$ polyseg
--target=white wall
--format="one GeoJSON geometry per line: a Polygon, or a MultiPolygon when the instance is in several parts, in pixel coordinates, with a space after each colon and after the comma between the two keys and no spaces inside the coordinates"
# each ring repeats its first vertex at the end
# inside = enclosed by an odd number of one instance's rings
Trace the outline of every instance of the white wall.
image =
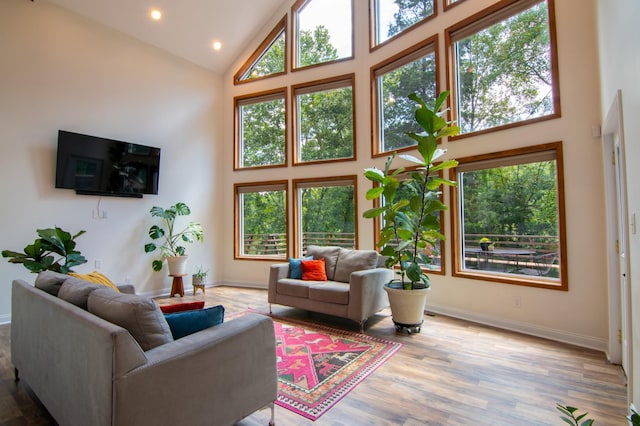
{"type": "MultiPolygon", "coordinates": [[[[220,142],[222,81],[220,76],[48,3],[19,0],[3,0],[0,4],[0,144],[1,249],[20,250],[36,238],[35,229],[59,226],[69,231],[87,230],[78,240],[78,247],[90,262],[74,269],[79,272],[92,272],[96,258],[102,260],[102,273],[121,283],[128,277],[141,293],[158,294],[169,290],[171,282],[165,271],[155,274],[150,267],[152,256],[144,253],[143,247],[151,218],[147,211],[154,205],[168,206],[178,201],[186,201],[194,212],[189,218],[201,222],[205,230],[205,243],[188,247],[192,268],[201,263],[209,268],[215,281],[220,277],[219,251],[223,247],[216,238],[222,225],[215,201],[222,186],[217,178],[221,160],[216,154],[220,142]],[[160,147],[162,151],[159,195],[135,199],[103,197],[99,206],[109,214],[106,220],[91,219],[100,199],[93,196],[77,196],[73,190],[54,189],[57,130],[62,129],[160,147]]],[[[12,278],[35,279],[22,267],[0,259],[0,274],[4,281],[0,288],[0,323],[10,320],[10,286],[12,278]]]]}
{"type": "MultiPolygon", "coordinates": [[[[595,0],[555,0],[556,8],[562,117],[558,119],[470,138],[446,144],[451,158],[460,157],[562,140],[564,145],[569,291],[565,292],[456,278],[451,276],[451,257],[448,253],[447,276],[432,275],[434,285],[428,303],[432,310],[568,341],[605,350],[608,339],[606,277],[603,248],[593,242],[604,238],[604,222],[602,168],[599,138],[592,138],[591,128],[600,122],[600,107],[595,0]],[[521,296],[522,307],[514,307],[514,296],[521,296]]],[[[439,7],[439,17],[370,54],[368,47],[368,2],[355,1],[355,59],[330,66],[323,66],[237,86],[232,85],[232,76],[283,15],[289,12],[292,0],[272,17],[272,21],[225,75],[225,105],[232,105],[233,97],[297,83],[353,72],[356,76],[357,161],[279,169],[234,172],[230,161],[224,163],[225,203],[233,204],[233,182],[242,182],[351,174],[358,174],[359,248],[373,248],[373,223],[360,217],[362,211],[372,206],[363,195],[370,184],[362,177],[362,170],[375,164],[380,166],[385,159],[371,159],[370,67],[390,56],[436,33],[440,34],[440,62],[445,65],[443,29],[495,2],[497,0],[467,1],[445,12],[439,7]]],[[[234,260],[230,249],[223,253],[225,265],[223,280],[246,285],[266,286],[269,262],[234,260]]],[[[233,159],[233,110],[225,108],[224,158],[233,159]]],[[[233,209],[225,209],[224,241],[233,241],[233,209]]],[[[446,83],[444,66],[440,74],[443,90],[446,83]]],[[[447,216],[446,226],[449,233],[450,224],[447,216]]],[[[446,248],[450,254],[450,240],[446,248]]]]}
{"type": "MultiPolygon", "coordinates": [[[[613,101],[617,90],[621,90],[622,96],[626,158],[626,170],[628,186],[628,214],[630,218],[634,215],[640,221],[640,195],[636,186],[640,179],[640,171],[637,166],[640,155],[640,86],[638,82],[640,74],[640,36],[637,19],[640,14],[640,3],[634,0],[618,0],[614,2],[598,0],[601,87],[602,99],[601,114],[604,119],[613,101]]],[[[640,305],[640,239],[637,233],[630,235],[629,244],[630,279],[632,298],[632,361],[631,370],[635,372],[631,394],[631,401],[636,408],[640,407],[640,381],[637,377],[640,370],[640,313],[637,309],[640,305]]]]}

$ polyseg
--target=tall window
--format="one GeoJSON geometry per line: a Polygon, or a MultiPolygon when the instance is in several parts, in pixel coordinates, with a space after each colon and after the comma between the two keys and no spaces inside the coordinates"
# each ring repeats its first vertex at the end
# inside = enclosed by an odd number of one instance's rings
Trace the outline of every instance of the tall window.
{"type": "Polygon", "coordinates": [[[371,19],[374,30],[372,33],[373,38],[372,42],[372,46],[376,46],[400,34],[406,30],[424,21],[430,17],[435,16],[434,0],[371,0],[370,8],[371,14],[371,19]]]}
{"type": "Polygon", "coordinates": [[[371,98],[374,105],[372,109],[375,114],[373,122],[373,155],[383,154],[400,149],[415,146],[415,141],[405,135],[407,131],[421,132],[422,130],[414,119],[416,104],[407,97],[410,93],[416,93],[428,104],[433,104],[436,98],[437,88],[436,68],[437,58],[436,50],[437,42],[437,37],[433,37],[373,67],[372,74],[374,80],[372,86],[373,93],[371,98]]]}
{"type": "Polygon", "coordinates": [[[235,258],[288,258],[287,233],[287,181],[275,181],[238,184],[234,185],[235,201],[235,258]]]}
{"type": "Polygon", "coordinates": [[[343,176],[323,179],[299,179],[293,181],[295,192],[295,211],[296,251],[298,255],[306,252],[307,245],[336,245],[348,248],[357,248],[356,237],[356,221],[357,209],[355,197],[357,176],[343,176]]]}
{"type": "MultiPolygon", "coordinates": [[[[449,61],[455,83],[453,89],[455,101],[453,107],[462,135],[470,133],[559,116],[560,110],[555,63],[556,59],[553,36],[553,1],[529,0],[516,1],[504,0],[497,5],[502,7],[489,15],[485,11],[473,17],[474,21],[464,26],[457,25],[447,30],[446,35],[450,41],[449,50],[453,56],[449,61]]],[[[486,11],[497,10],[491,8],[486,11]]]]}
{"type": "Polygon", "coordinates": [[[282,166],[286,164],[286,108],[285,95],[286,89],[277,89],[277,90],[249,96],[235,98],[235,125],[236,129],[235,142],[236,169],[275,166],[282,166]]]}
{"type": "Polygon", "coordinates": [[[353,105],[353,75],[346,75],[335,79],[313,82],[293,87],[294,99],[294,109],[295,143],[294,164],[324,161],[346,160],[355,159],[355,150],[354,121],[355,113],[353,105]]]}
{"type": "Polygon", "coordinates": [[[353,57],[353,7],[352,0],[299,0],[292,6],[292,14],[295,28],[294,49],[294,68],[301,68],[353,57]]]}
{"type": "Polygon", "coordinates": [[[286,72],[286,15],[276,26],[235,75],[234,78],[234,84],[241,83],[270,76],[282,74],[286,72]]]}
{"type": "Polygon", "coordinates": [[[455,262],[454,275],[483,279],[514,284],[528,285],[567,290],[565,252],[564,201],[562,171],[562,146],[559,142],[544,145],[468,158],[458,159],[459,165],[455,170],[458,187],[453,189],[454,236],[455,262]]]}

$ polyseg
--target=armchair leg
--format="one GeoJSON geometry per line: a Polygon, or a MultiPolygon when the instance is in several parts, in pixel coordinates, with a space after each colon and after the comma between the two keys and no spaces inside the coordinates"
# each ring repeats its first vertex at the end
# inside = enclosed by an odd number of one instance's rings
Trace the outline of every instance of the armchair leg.
{"type": "Polygon", "coordinates": [[[269,424],[269,426],[275,426],[275,405],[276,404],[272,403],[270,404],[269,404],[271,412],[271,418],[269,424]]]}
{"type": "Polygon", "coordinates": [[[18,369],[14,367],[14,382],[16,382],[16,383],[20,380],[19,375],[19,371],[18,369]]]}
{"type": "Polygon", "coordinates": [[[272,312],[272,305],[270,302],[269,307],[269,313],[271,316],[272,312]]]}

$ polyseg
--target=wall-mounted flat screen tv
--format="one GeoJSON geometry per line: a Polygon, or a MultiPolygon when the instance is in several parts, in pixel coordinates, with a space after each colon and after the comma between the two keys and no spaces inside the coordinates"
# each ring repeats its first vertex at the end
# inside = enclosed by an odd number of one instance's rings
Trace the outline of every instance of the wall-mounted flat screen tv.
{"type": "Polygon", "coordinates": [[[74,189],[78,194],[93,195],[103,195],[141,198],[143,194],[157,194],[159,181],[160,149],[153,147],[60,130],[58,136],[58,143],[56,173],[56,188],[74,189]]]}

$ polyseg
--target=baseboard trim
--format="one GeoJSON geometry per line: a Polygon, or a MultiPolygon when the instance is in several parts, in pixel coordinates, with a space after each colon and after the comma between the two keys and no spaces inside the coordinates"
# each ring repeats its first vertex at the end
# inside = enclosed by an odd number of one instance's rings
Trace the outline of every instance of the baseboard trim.
{"type": "Polygon", "coordinates": [[[608,345],[607,340],[556,329],[531,324],[523,322],[495,317],[489,315],[479,314],[443,306],[434,305],[427,303],[426,310],[433,313],[449,316],[495,327],[538,337],[596,350],[606,352],[608,345]]]}

